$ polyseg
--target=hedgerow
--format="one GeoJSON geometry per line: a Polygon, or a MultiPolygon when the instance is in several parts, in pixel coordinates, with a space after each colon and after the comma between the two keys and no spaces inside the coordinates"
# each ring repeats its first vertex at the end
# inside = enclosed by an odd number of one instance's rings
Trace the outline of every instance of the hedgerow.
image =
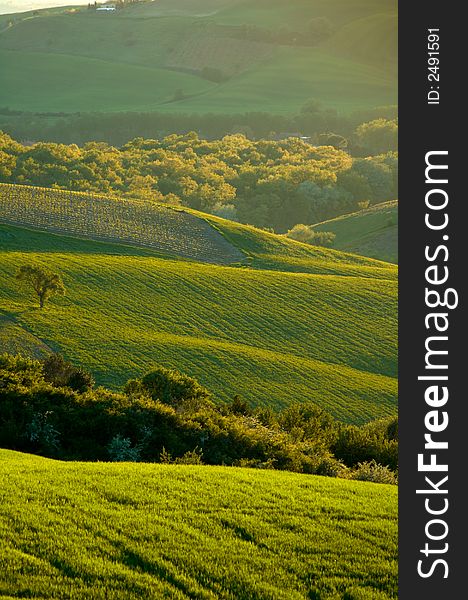
{"type": "MultiPolygon", "coordinates": [[[[0,357],[0,447],[71,460],[101,460],[159,462],[185,464],[233,465],[276,469],[338,477],[394,482],[396,465],[388,449],[389,431],[393,431],[395,425],[381,421],[358,427],[345,426],[321,409],[311,404],[293,404],[279,414],[269,413],[267,420],[263,410],[253,410],[237,398],[230,404],[216,404],[210,392],[194,379],[176,371],[159,367],[140,379],[130,381],[121,393],[112,392],[102,387],[80,390],[72,389],[66,380],[50,376],[51,358],[44,362],[5,355],[0,357]],[[347,444],[347,455],[343,450],[343,439],[347,444]],[[381,459],[382,466],[375,461],[375,455],[381,459]]],[[[63,360],[55,360],[57,364],[63,365],[63,360]]]]}

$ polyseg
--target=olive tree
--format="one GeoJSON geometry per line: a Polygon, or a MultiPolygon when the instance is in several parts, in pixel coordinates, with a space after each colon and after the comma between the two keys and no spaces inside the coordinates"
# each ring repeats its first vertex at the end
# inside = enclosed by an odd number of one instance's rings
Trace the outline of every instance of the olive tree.
{"type": "Polygon", "coordinates": [[[65,287],[60,275],[40,266],[32,265],[25,265],[20,267],[17,273],[16,278],[27,286],[33,289],[38,298],[40,307],[43,308],[46,301],[51,297],[55,295],[65,295],[65,287]]]}

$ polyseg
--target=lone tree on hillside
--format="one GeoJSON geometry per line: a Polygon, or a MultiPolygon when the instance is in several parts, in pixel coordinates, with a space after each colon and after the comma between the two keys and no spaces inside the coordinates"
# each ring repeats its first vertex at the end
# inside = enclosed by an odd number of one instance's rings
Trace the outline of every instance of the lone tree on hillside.
{"type": "Polygon", "coordinates": [[[40,308],[44,308],[44,304],[52,295],[64,295],[66,290],[64,284],[60,275],[42,267],[31,265],[26,265],[19,268],[16,278],[20,281],[24,282],[27,286],[32,288],[38,297],[40,308]]]}

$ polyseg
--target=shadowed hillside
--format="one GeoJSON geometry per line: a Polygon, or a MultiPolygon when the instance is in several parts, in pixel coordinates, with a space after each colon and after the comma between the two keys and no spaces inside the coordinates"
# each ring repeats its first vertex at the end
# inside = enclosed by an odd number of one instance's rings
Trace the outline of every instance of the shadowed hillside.
{"type": "Polygon", "coordinates": [[[86,9],[45,10],[0,18],[0,60],[3,66],[0,106],[30,111],[162,111],[192,113],[266,111],[274,113],[296,113],[312,96],[324,104],[344,112],[396,103],[396,3],[392,0],[369,1],[339,0],[245,1],[175,0],[139,4],[105,15],[86,9]],[[104,84],[96,88],[94,81],[100,81],[104,84]]]}

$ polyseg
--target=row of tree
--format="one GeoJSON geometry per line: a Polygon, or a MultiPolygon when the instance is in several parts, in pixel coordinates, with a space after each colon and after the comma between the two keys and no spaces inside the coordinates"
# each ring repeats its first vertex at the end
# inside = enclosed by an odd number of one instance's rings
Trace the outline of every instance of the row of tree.
{"type": "MultiPolygon", "coordinates": [[[[161,138],[172,133],[185,134],[193,130],[201,137],[208,139],[218,139],[233,133],[242,133],[251,139],[276,139],[288,133],[296,133],[313,138],[314,143],[318,141],[318,136],[332,132],[344,139],[349,150],[356,157],[396,150],[396,107],[392,106],[357,112],[350,115],[340,115],[336,110],[323,107],[317,100],[309,99],[297,114],[280,115],[263,112],[251,112],[239,114],[204,114],[119,112],[115,113],[28,113],[9,107],[0,107],[0,128],[18,139],[52,141],[62,143],[75,143],[81,145],[89,141],[100,140],[119,146],[136,137],[161,138]],[[356,136],[356,130],[362,123],[381,122],[375,126],[379,133],[376,140],[374,135],[356,136]]],[[[224,73],[200,72],[201,76],[221,81],[225,78],[224,73]]],[[[185,97],[184,91],[180,89],[174,99],[185,97]]]]}
{"type": "Polygon", "coordinates": [[[116,460],[156,462],[184,462],[280,469],[333,476],[363,479],[395,484],[398,452],[396,419],[391,418],[372,422],[362,426],[344,425],[312,403],[303,404],[292,401],[288,408],[276,415],[270,408],[253,409],[237,395],[230,404],[220,404],[198,381],[177,371],[159,367],[142,377],[128,382],[122,392],[116,393],[103,388],[94,388],[94,380],[85,370],[75,367],[59,356],[53,354],[43,362],[3,354],[0,358],[0,447],[71,460],[116,460]]]}
{"type": "Polygon", "coordinates": [[[189,207],[283,233],[300,223],[310,224],[357,210],[362,202],[376,203],[397,197],[397,154],[392,152],[364,158],[352,158],[349,153],[332,145],[316,146],[294,137],[279,141],[265,140],[254,141],[241,134],[226,136],[218,140],[205,140],[192,132],[184,135],[170,135],[160,139],[137,138],[118,148],[102,142],[90,142],[81,147],[73,144],[39,143],[27,146],[15,141],[6,134],[0,133],[0,182],[13,183],[114,195],[123,195],[189,207]]]}

